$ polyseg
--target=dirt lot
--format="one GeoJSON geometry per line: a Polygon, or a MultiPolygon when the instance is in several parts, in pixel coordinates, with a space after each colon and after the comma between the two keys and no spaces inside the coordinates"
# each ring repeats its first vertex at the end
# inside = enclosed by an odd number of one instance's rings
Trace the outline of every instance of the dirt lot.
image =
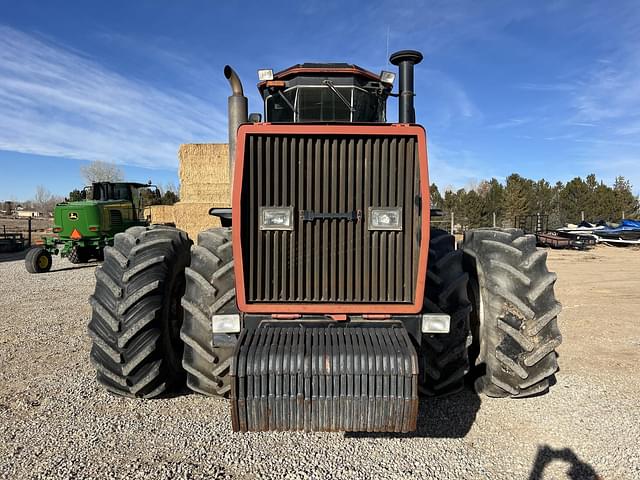
{"type": "Polygon", "coordinates": [[[96,386],[88,360],[89,344],[85,331],[90,310],[86,301],[93,288],[95,266],[74,266],[57,258],[52,273],[35,276],[26,274],[19,258],[0,255],[0,478],[373,478],[640,479],[640,317],[640,250],[600,247],[589,252],[550,251],[550,265],[558,274],[557,293],[565,308],[559,320],[564,340],[559,350],[561,370],[551,393],[540,397],[518,400],[480,398],[469,390],[448,398],[423,400],[417,433],[406,435],[309,434],[293,433],[231,434],[227,403],[187,393],[151,402],[115,398],[96,386]]]}

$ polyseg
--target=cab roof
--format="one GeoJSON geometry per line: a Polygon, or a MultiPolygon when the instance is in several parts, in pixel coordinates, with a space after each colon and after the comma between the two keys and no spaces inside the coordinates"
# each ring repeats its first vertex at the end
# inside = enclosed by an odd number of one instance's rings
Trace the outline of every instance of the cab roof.
{"type": "Polygon", "coordinates": [[[258,89],[262,92],[264,88],[268,87],[270,82],[279,81],[284,81],[301,75],[310,74],[328,74],[326,75],[337,74],[359,76],[365,79],[380,82],[380,76],[354,64],[340,63],[304,63],[294,65],[273,75],[273,80],[267,81],[262,81],[258,83],[258,89]]]}

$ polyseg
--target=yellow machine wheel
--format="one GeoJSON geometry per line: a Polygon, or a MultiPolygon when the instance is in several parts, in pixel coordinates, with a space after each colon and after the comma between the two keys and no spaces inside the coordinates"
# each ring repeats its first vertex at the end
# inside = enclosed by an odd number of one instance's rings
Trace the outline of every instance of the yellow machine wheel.
{"type": "Polygon", "coordinates": [[[51,270],[52,262],[52,256],[48,251],[41,247],[35,247],[28,251],[25,260],[25,264],[26,270],[30,273],[45,273],[51,270]]]}

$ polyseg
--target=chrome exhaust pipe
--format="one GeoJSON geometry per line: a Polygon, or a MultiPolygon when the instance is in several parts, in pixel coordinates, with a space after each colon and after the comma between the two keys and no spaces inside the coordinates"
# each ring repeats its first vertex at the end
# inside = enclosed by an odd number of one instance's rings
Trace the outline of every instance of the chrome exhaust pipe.
{"type": "Polygon", "coordinates": [[[233,189],[233,184],[237,138],[237,131],[240,125],[248,121],[248,99],[244,96],[242,83],[238,75],[231,66],[227,65],[224,68],[224,76],[229,82],[232,91],[232,95],[228,97],[228,114],[229,156],[229,168],[231,183],[233,189]]]}

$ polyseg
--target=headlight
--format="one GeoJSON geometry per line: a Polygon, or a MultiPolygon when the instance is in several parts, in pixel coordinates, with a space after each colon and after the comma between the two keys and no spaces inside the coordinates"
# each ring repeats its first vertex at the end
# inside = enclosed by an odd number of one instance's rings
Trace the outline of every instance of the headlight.
{"type": "Polygon", "coordinates": [[[237,314],[228,314],[224,315],[216,315],[212,316],[212,333],[223,333],[227,334],[232,333],[239,333],[241,329],[240,328],[240,316],[237,314]]]}
{"type": "Polygon", "coordinates": [[[450,329],[450,316],[447,314],[422,314],[422,322],[421,329],[422,333],[430,333],[434,334],[439,333],[449,333],[450,329]]]}
{"type": "Polygon", "coordinates": [[[293,230],[293,207],[260,207],[259,215],[260,217],[260,224],[259,226],[260,230],[293,230]]]}
{"type": "Polygon", "coordinates": [[[268,81],[273,80],[273,70],[271,69],[262,69],[258,70],[258,76],[260,81],[268,81]]]}
{"type": "Polygon", "coordinates": [[[380,80],[385,83],[392,84],[394,83],[395,77],[395,73],[383,70],[380,75],[380,80]]]}
{"type": "Polygon", "coordinates": [[[369,207],[368,224],[368,230],[402,230],[402,207],[369,207]]]}

